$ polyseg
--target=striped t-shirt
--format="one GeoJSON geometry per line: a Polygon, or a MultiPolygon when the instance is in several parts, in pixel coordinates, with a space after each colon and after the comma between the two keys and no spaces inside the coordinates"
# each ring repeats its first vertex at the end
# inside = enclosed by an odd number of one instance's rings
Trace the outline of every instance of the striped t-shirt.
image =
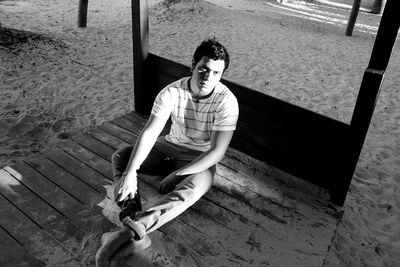
{"type": "Polygon", "coordinates": [[[226,86],[219,82],[215,87],[210,96],[197,100],[193,98],[188,85],[190,78],[186,77],[172,83],[159,92],[154,102],[152,110],[153,115],[163,119],[167,119],[171,116],[172,125],[169,134],[165,137],[168,142],[187,147],[191,149],[202,151],[207,151],[210,147],[210,141],[212,130],[221,131],[235,130],[238,118],[239,109],[237,99],[233,94],[226,86]]]}

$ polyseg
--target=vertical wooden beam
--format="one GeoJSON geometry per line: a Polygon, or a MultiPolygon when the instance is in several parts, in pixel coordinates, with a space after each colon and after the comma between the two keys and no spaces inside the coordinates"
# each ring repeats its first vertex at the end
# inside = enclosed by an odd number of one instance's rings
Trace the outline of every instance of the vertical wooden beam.
{"type": "Polygon", "coordinates": [[[371,13],[376,14],[381,14],[383,10],[385,5],[386,5],[386,0],[375,0],[372,7],[371,8],[371,13]]]}
{"type": "Polygon", "coordinates": [[[148,0],[132,0],[132,18],[133,40],[133,49],[134,83],[134,95],[135,111],[144,114],[149,114],[151,106],[150,100],[146,93],[146,76],[146,67],[145,63],[149,53],[149,37],[148,14],[148,0]]]}
{"type": "Polygon", "coordinates": [[[400,16],[397,15],[400,8],[400,1],[396,0],[388,0],[382,16],[372,52],[369,64],[364,74],[357,99],[350,125],[351,132],[351,136],[349,141],[350,151],[346,152],[349,156],[348,166],[345,166],[347,175],[346,182],[338,188],[338,193],[335,197],[335,202],[343,204],[354,173],[367,133],[379,95],[387,66],[398,35],[400,24],[400,16]]]}
{"type": "Polygon", "coordinates": [[[347,26],[345,35],[348,36],[352,36],[352,34],[356,21],[359,12],[361,1],[362,0],[354,0],[353,5],[349,19],[347,26]]]}
{"type": "Polygon", "coordinates": [[[87,25],[87,18],[88,4],[88,0],[79,0],[78,17],[78,27],[86,27],[87,25]]]}

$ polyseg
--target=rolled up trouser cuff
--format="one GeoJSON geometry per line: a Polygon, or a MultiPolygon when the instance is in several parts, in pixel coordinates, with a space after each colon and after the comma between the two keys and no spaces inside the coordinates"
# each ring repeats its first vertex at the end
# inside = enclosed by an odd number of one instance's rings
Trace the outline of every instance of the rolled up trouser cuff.
{"type": "Polygon", "coordinates": [[[142,210],[139,193],[138,195],[138,192],[134,199],[127,199],[123,201],[117,202],[117,204],[121,209],[119,216],[121,223],[126,216],[130,216],[130,218],[134,218],[137,212],[141,210],[142,210]]]}
{"type": "Polygon", "coordinates": [[[144,225],[136,221],[134,221],[128,216],[126,216],[122,221],[125,226],[129,227],[131,231],[131,235],[134,240],[140,240],[145,236],[146,232],[144,225]]]}

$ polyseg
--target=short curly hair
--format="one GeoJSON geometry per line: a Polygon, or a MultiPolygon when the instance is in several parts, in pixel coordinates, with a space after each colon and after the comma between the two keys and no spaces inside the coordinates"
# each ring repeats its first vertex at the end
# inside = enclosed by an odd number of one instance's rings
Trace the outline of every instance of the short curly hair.
{"type": "Polygon", "coordinates": [[[197,47],[194,53],[192,61],[192,69],[193,67],[193,70],[197,63],[201,60],[203,56],[206,56],[213,60],[224,60],[224,72],[227,68],[228,70],[230,60],[229,55],[225,47],[214,37],[205,40],[197,47]]]}

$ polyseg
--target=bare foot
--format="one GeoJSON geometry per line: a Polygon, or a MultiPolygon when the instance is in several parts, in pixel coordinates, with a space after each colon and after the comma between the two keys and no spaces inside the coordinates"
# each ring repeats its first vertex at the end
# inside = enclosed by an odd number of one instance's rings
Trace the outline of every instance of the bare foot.
{"type": "Polygon", "coordinates": [[[124,226],[124,227],[115,232],[108,232],[103,234],[101,241],[102,241],[102,245],[96,254],[96,266],[99,267],[107,266],[111,257],[121,246],[122,245],[131,239],[130,231],[128,227],[124,226]]]}

